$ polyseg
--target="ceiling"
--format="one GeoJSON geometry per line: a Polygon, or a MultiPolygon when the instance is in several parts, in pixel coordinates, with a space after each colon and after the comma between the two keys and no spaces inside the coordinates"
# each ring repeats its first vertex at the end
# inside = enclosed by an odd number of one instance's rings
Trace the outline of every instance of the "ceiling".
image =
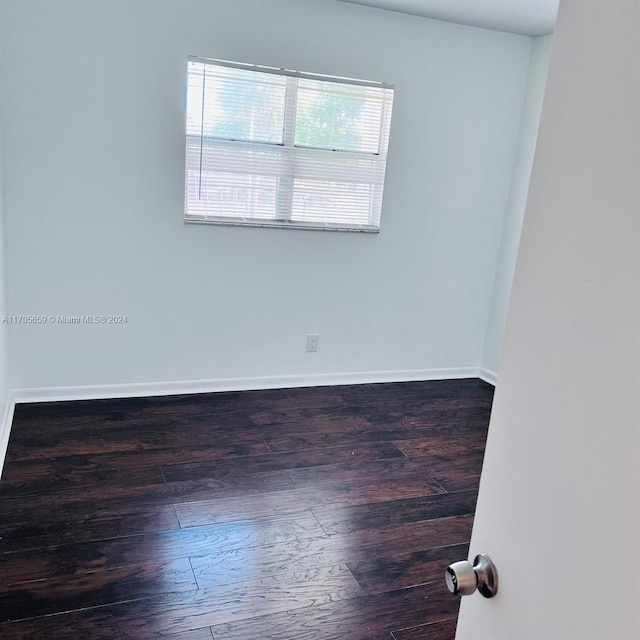
{"type": "Polygon", "coordinates": [[[339,0],[346,2],[467,25],[533,36],[544,35],[554,32],[559,0],[339,0]]]}

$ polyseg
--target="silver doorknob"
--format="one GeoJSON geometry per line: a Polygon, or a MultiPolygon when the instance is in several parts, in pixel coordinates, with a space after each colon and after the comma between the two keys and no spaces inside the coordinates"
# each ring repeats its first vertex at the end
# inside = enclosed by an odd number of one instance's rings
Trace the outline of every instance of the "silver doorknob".
{"type": "Polygon", "coordinates": [[[496,595],[498,588],[498,579],[496,567],[488,556],[481,554],[475,557],[473,565],[467,561],[462,561],[456,562],[448,566],[445,572],[445,577],[447,586],[450,592],[455,595],[470,595],[474,593],[476,589],[486,598],[490,598],[496,595]]]}

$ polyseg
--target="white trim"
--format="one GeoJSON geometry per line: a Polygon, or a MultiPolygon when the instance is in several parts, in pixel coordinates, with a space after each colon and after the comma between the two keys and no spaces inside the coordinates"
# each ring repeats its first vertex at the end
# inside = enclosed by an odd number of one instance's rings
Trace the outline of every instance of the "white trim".
{"type": "Polygon", "coordinates": [[[351,225],[347,223],[342,224],[336,222],[328,223],[315,223],[291,220],[290,218],[278,218],[273,220],[263,219],[254,219],[247,217],[219,217],[207,215],[200,215],[185,213],[184,220],[186,224],[207,224],[229,226],[247,226],[265,228],[280,228],[300,230],[331,231],[373,233],[379,233],[379,227],[374,225],[351,225]]]}
{"type": "Polygon", "coordinates": [[[16,402],[14,391],[9,391],[7,395],[7,402],[5,412],[0,425],[0,477],[2,471],[9,440],[9,437],[13,420],[14,411],[16,402]]]}
{"type": "Polygon", "coordinates": [[[484,381],[496,387],[497,379],[497,373],[488,369],[484,367],[480,367],[478,371],[478,377],[484,381]]]}
{"type": "Polygon", "coordinates": [[[370,383],[420,381],[478,377],[480,371],[475,367],[459,367],[453,368],[383,371],[290,375],[183,381],[81,386],[49,387],[17,389],[13,392],[15,403],[114,398],[155,396],[232,391],[323,386],[370,383]]]}
{"type": "Polygon", "coordinates": [[[4,463],[16,404],[25,403],[157,396],[234,391],[360,384],[474,378],[478,377],[494,385],[495,375],[487,370],[474,367],[458,367],[454,368],[313,374],[305,374],[285,376],[271,376],[183,381],[52,387],[28,388],[9,390],[7,397],[7,404],[4,417],[0,427],[0,476],[4,463]]]}

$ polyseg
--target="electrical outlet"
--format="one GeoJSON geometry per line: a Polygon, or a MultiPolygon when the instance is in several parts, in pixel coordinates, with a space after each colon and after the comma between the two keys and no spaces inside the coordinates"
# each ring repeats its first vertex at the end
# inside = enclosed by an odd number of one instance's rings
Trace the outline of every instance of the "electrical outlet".
{"type": "Polygon", "coordinates": [[[318,352],[318,347],[319,335],[317,334],[308,334],[306,344],[306,352],[318,352]]]}

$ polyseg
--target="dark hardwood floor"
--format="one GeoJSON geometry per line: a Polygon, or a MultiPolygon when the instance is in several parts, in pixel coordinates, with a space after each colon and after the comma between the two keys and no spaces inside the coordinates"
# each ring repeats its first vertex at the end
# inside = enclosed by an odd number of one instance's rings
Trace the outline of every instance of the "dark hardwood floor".
{"type": "Polygon", "coordinates": [[[444,566],[467,556],[493,389],[479,380],[453,380],[192,395],[152,398],[17,405],[0,491],[0,639],[61,640],[169,638],[175,640],[452,640],[460,601],[446,592],[444,566]]]}

